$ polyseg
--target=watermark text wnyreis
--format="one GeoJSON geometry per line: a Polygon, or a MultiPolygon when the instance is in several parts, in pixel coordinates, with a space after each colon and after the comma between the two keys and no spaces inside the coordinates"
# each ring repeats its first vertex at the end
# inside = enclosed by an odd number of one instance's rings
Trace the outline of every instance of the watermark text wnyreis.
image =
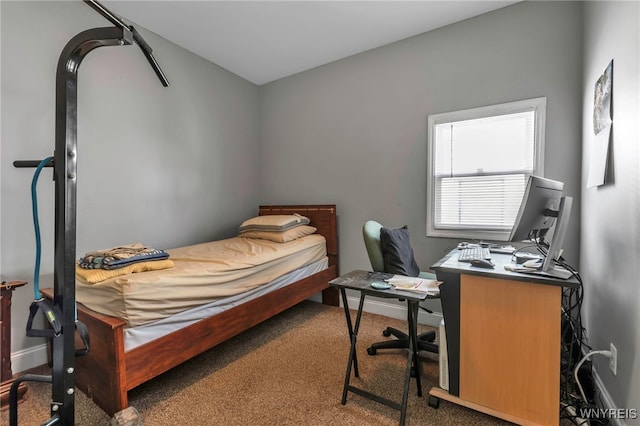
{"type": "Polygon", "coordinates": [[[585,419],[638,419],[638,409],[634,408],[621,408],[617,409],[611,408],[607,409],[603,408],[582,408],[578,410],[578,417],[585,419]]]}

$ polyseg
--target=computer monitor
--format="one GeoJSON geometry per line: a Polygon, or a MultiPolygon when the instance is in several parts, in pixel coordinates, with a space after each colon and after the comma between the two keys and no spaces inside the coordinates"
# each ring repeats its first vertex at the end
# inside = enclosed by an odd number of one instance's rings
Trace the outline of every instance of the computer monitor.
{"type": "Polygon", "coordinates": [[[560,202],[559,211],[550,245],[541,269],[544,272],[550,273],[555,276],[557,275],[553,273],[555,262],[562,256],[564,242],[567,230],[572,206],[573,198],[568,196],[563,196],[560,202]]]}
{"type": "Polygon", "coordinates": [[[544,274],[566,279],[571,276],[570,272],[555,267],[555,260],[559,259],[562,253],[564,241],[566,235],[572,204],[572,198],[563,196],[564,183],[532,175],[528,180],[520,207],[509,238],[510,242],[527,241],[534,241],[541,245],[546,247],[545,237],[550,229],[556,225],[544,260],[538,272],[544,274]]]}
{"type": "Polygon", "coordinates": [[[514,242],[529,240],[539,240],[543,238],[555,222],[560,205],[560,200],[562,196],[564,183],[532,175],[531,175],[528,180],[520,207],[510,234],[509,241],[514,242]]]}

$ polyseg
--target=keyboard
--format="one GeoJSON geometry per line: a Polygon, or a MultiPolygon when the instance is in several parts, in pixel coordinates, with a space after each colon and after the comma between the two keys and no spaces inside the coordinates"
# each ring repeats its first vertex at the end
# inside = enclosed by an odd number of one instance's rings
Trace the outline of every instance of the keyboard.
{"type": "Polygon", "coordinates": [[[466,248],[459,250],[458,261],[469,262],[474,259],[482,259],[491,260],[491,255],[489,247],[483,247],[477,246],[479,247],[472,247],[466,248]]]}

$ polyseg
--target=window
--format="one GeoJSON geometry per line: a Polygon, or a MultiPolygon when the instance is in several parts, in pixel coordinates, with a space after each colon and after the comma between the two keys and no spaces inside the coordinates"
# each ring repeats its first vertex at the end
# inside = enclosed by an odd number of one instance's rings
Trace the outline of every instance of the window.
{"type": "Polygon", "coordinates": [[[544,132],[546,97],[466,110],[432,115],[428,116],[428,181],[427,236],[495,240],[507,240],[518,210],[529,174],[543,175],[544,132]]]}

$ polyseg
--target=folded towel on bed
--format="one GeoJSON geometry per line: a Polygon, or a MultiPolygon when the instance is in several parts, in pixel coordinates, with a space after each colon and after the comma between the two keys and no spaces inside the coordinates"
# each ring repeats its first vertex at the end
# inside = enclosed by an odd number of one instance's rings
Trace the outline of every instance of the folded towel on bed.
{"type": "Polygon", "coordinates": [[[163,260],[156,260],[139,262],[120,268],[111,270],[101,269],[86,269],[76,266],[76,277],[87,284],[95,284],[113,277],[134,273],[173,268],[175,263],[168,259],[163,260]]]}
{"type": "Polygon", "coordinates": [[[166,251],[147,247],[139,243],[132,243],[134,244],[125,245],[87,253],[84,257],[79,260],[78,264],[81,268],[88,269],[104,269],[108,270],[120,268],[143,261],[168,259],[169,255],[166,251]]]}

